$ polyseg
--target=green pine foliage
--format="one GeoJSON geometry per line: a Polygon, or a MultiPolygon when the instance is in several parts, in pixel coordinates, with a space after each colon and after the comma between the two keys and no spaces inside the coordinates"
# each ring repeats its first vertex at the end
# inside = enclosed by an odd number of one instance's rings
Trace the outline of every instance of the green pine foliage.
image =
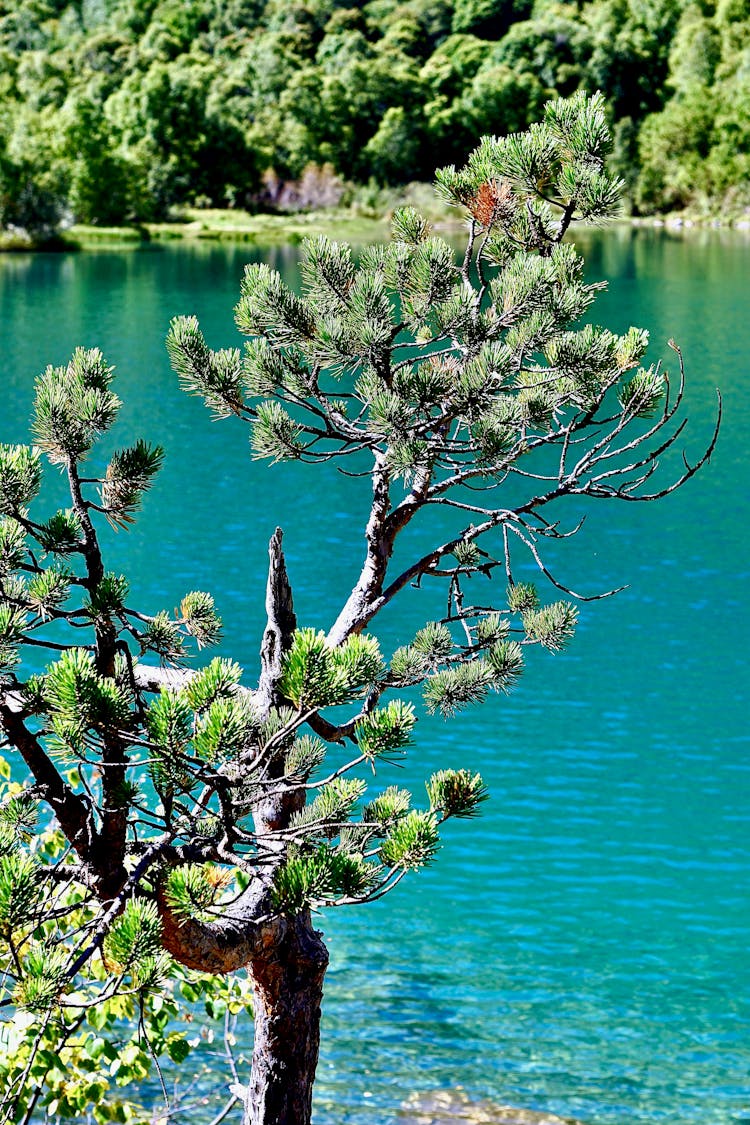
{"type": "Polygon", "coordinates": [[[184,659],[185,640],[176,621],[172,620],[167,612],[162,610],[145,623],[145,627],[139,632],[139,642],[142,653],[151,652],[157,655],[163,662],[174,664],[184,659]]]}
{"type": "Polygon", "coordinates": [[[468,770],[441,770],[432,775],[426,784],[431,809],[441,813],[445,817],[471,818],[477,815],[479,804],[488,798],[488,794],[480,774],[473,774],[468,770]]]}
{"type": "Polygon", "coordinates": [[[128,581],[125,576],[106,572],[90,595],[85,601],[85,607],[92,620],[102,620],[123,612],[129,589],[128,581]]]}
{"type": "Polygon", "coordinates": [[[657,412],[664,399],[666,391],[666,383],[663,373],[657,368],[652,365],[649,369],[641,369],[626,383],[621,388],[618,395],[621,406],[627,413],[639,418],[648,419],[653,417],[657,412]]]}
{"type": "Polygon", "coordinates": [[[393,823],[408,812],[411,804],[411,795],[409,791],[395,786],[389,786],[364,807],[362,816],[365,823],[374,825],[376,835],[385,835],[393,823]]]}
{"type": "Polygon", "coordinates": [[[391,700],[385,708],[380,708],[366,714],[355,724],[354,734],[361,752],[365,758],[371,761],[378,759],[399,757],[403,755],[411,744],[411,737],[416,718],[412,705],[399,700],[391,700]]]}
{"type": "Polygon", "coordinates": [[[19,981],[14,992],[14,1001],[21,1010],[42,1016],[55,1006],[66,984],[67,955],[64,949],[51,950],[43,944],[34,943],[30,946],[24,962],[24,975],[19,981]]]}
{"type": "Polygon", "coordinates": [[[77,514],[71,510],[57,512],[37,528],[37,536],[43,552],[67,556],[81,549],[82,530],[80,520],[77,514]]]}
{"type": "Polygon", "coordinates": [[[0,513],[6,516],[12,516],[24,510],[36,496],[41,484],[41,467],[39,451],[25,446],[0,444],[0,513]]]}
{"type": "Polygon", "coordinates": [[[225,762],[238,755],[250,744],[253,735],[257,733],[258,722],[256,713],[245,697],[238,697],[226,699],[217,699],[208,706],[196,723],[193,744],[194,751],[197,756],[207,762],[225,762]]]}
{"type": "Polygon", "coordinates": [[[30,580],[27,586],[27,594],[29,605],[33,611],[45,620],[52,616],[55,611],[65,604],[70,594],[70,584],[71,574],[65,569],[50,568],[35,576],[30,580]]]}
{"type": "Polygon", "coordinates": [[[6,940],[11,939],[16,932],[23,928],[33,928],[44,892],[44,887],[35,863],[31,857],[15,851],[0,857],[0,931],[6,940]]]}
{"type": "Polygon", "coordinates": [[[293,741],[285,756],[285,773],[290,778],[306,781],[325,760],[327,749],[325,743],[311,735],[303,735],[293,741]]]}
{"type": "Polygon", "coordinates": [[[510,612],[523,613],[537,609],[539,605],[539,596],[535,585],[531,583],[512,583],[507,590],[507,599],[510,612]]]}
{"type": "Polygon", "coordinates": [[[150,446],[140,439],[133,447],[115,452],[108,464],[100,490],[101,502],[109,520],[116,527],[121,527],[133,522],[134,514],[140,508],[143,494],[150,486],[153,478],[162,466],[164,453],[160,446],[150,446]]]}
{"type": "Polygon", "coordinates": [[[219,912],[217,906],[222,889],[227,885],[222,873],[211,865],[200,865],[194,864],[176,868],[170,872],[165,884],[165,894],[174,913],[178,920],[199,919],[210,919],[213,911],[214,917],[219,912]]]}
{"type": "Polygon", "coordinates": [[[185,595],[180,604],[181,623],[188,634],[194,638],[199,648],[215,645],[219,641],[221,634],[221,622],[216,611],[213,597],[208,593],[195,591],[185,595]]]}
{"type": "Polygon", "coordinates": [[[116,395],[109,389],[114,369],[106,363],[99,349],[77,348],[66,367],[50,367],[36,380],[33,429],[38,444],[48,455],[52,463],[62,465],[85,458],[98,437],[109,430],[116,418],[121,404],[116,395]]]}
{"type": "Polygon", "coordinates": [[[294,826],[312,828],[316,833],[335,834],[343,822],[347,821],[366,789],[366,784],[362,779],[339,777],[321,787],[313,800],[295,815],[292,822],[294,826]]]}
{"type": "Polygon", "coordinates": [[[281,913],[292,916],[311,906],[321,906],[343,900],[356,900],[365,897],[373,885],[375,877],[374,867],[360,858],[335,851],[322,844],[315,851],[290,855],[283,866],[279,867],[275,873],[272,900],[274,908],[281,913]]]}
{"type": "Polygon", "coordinates": [[[439,839],[437,823],[434,813],[412,810],[396,820],[388,832],[380,848],[380,856],[383,863],[390,867],[406,870],[415,870],[428,865],[434,860],[439,846],[439,839]]]}
{"type": "Polygon", "coordinates": [[[231,660],[215,657],[203,668],[198,670],[185,689],[185,699],[194,712],[204,712],[215,702],[231,698],[235,694],[242,675],[242,668],[231,660]]]}
{"type": "Polygon", "coordinates": [[[188,701],[179,693],[163,689],[151,704],[146,717],[146,725],[154,755],[151,767],[153,779],[159,788],[175,786],[181,789],[191,789],[195,779],[185,770],[183,759],[190,749],[193,732],[192,713],[188,701]]]}
{"type": "Polygon", "coordinates": [[[384,665],[377,640],[373,637],[353,635],[339,648],[329,647],[324,633],[305,628],[295,633],[289,653],[285,654],[282,684],[283,694],[302,712],[314,708],[347,702],[372,686],[384,672],[384,665]]]}
{"type": "Polygon", "coordinates": [[[483,659],[476,659],[466,663],[460,664],[453,668],[441,670],[430,676],[425,685],[424,696],[427,708],[430,713],[440,712],[445,718],[450,717],[468,705],[481,703],[485,701],[489,689],[495,681],[495,673],[491,664],[483,659]]]}
{"type": "Polygon", "coordinates": [[[538,642],[545,647],[554,651],[559,650],[565,646],[574,633],[578,612],[575,606],[568,602],[560,601],[536,610],[528,610],[523,613],[523,625],[529,640],[538,642]]]}
{"type": "Polygon", "coordinates": [[[129,971],[141,961],[154,957],[161,952],[161,923],[155,906],[152,902],[130,899],[122,913],[112,925],[105,940],[103,953],[105,961],[114,972],[121,974],[129,971]]]}
{"type": "Polygon", "coordinates": [[[211,408],[215,417],[220,418],[241,411],[240,379],[241,371],[239,352],[211,352],[208,348],[194,316],[173,318],[167,338],[167,351],[176,370],[182,387],[189,393],[202,395],[211,408]]]}

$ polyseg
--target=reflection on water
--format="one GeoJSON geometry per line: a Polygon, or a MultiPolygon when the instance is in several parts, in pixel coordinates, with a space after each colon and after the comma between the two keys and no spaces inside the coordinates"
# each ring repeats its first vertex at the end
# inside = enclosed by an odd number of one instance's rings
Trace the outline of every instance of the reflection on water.
{"type": "MultiPolygon", "coordinates": [[[[450,826],[439,864],[375,907],[331,913],[321,920],[331,948],[316,1125],[376,1125],[393,1120],[409,1092],[460,1083],[476,1099],[540,1108],[598,1125],[728,1125],[750,1115],[748,1016],[747,798],[750,773],[746,716],[748,535],[746,451],[750,440],[748,396],[747,239],[710,232],[681,237],[620,228],[584,239],[591,279],[611,278],[594,318],[618,330],[636,324],[651,327],[656,359],[672,335],[683,348],[689,373],[687,450],[697,450],[710,431],[717,384],[724,392],[727,422],[711,467],[681,493],[659,506],[591,507],[583,534],[562,545],[554,561],[566,582],[592,591],[631,582],[619,598],[582,607],[580,631],[569,651],[557,658],[536,654],[517,693],[448,724],[424,718],[417,746],[404,772],[384,771],[383,780],[415,785],[441,765],[480,767],[493,793],[479,822],[450,826]]],[[[33,377],[49,362],[62,362],[76,344],[99,344],[117,368],[125,406],[114,444],[142,435],[167,446],[167,465],[135,532],[108,536],[113,566],[130,572],[135,596],[147,607],[174,606],[186,589],[212,588],[227,619],[225,650],[253,671],[262,621],[266,542],[277,522],[283,525],[298,610],[304,624],[329,625],[358,568],[367,485],[330,472],[251,463],[240,424],[213,425],[198,403],[178,393],[162,345],[171,315],[197,312],[213,347],[236,341],[231,314],[248,248],[199,245],[159,251],[5,257],[0,262],[0,326],[3,366],[3,440],[24,440],[33,377]]],[[[413,592],[383,620],[381,635],[386,652],[434,611],[428,592],[413,592]]],[[[275,248],[264,255],[289,278],[296,276],[296,251],[275,248]]]]}

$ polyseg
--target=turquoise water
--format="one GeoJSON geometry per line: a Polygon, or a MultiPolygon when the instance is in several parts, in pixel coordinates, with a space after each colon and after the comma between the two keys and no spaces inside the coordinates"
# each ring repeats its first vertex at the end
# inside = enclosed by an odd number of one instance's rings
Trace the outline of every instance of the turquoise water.
{"type": "MultiPolygon", "coordinates": [[[[562,656],[535,655],[517,692],[449,723],[424,719],[407,769],[384,771],[382,781],[414,784],[440,765],[481,768],[493,794],[481,820],[448,827],[439,864],[374,907],[330,913],[321,920],[332,952],[317,1098],[317,1125],[373,1125],[394,1120],[398,1105],[411,1090],[460,1083],[478,1097],[578,1116],[590,1125],[719,1125],[750,1120],[748,829],[747,635],[748,516],[746,452],[750,444],[748,393],[750,243],[714,232],[682,238],[644,231],[618,230],[586,239],[589,275],[612,282],[595,318],[618,330],[635,323],[651,328],[656,359],[671,335],[683,346],[689,374],[687,450],[698,451],[711,430],[717,384],[725,394],[726,422],[713,462],[697,480],[661,505],[593,506],[583,533],[556,552],[557,571],[572,587],[591,592],[630,582],[618,598],[582,606],[578,637],[562,656]]],[[[357,572],[362,540],[349,540],[368,507],[367,486],[324,469],[270,468],[250,461],[242,425],[212,423],[201,405],[177,392],[162,346],[170,316],[196,311],[213,347],[234,342],[232,308],[248,248],[184,246],[163,251],[3,258],[0,262],[0,357],[2,361],[2,440],[24,440],[33,377],[49,362],[62,363],[76,344],[100,345],[119,371],[118,391],[125,402],[114,443],[142,435],[168,447],[165,470],[134,532],[108,535],[111,567],[127,571],[143,608],[172,607],[187,589],[211,588],[227,621],[225,650],[253,671],[261,628],[266,542],[276,523],[282,524],[299,616],[305,624],[328,627],[357,572]]],[[[380,634],[386,651],[436,610],[428,593],[413,592],[383,620],[380,634]]],[[[265,256],[291,279],[296,273],[296,251],[275,249],[265,256]]]]}

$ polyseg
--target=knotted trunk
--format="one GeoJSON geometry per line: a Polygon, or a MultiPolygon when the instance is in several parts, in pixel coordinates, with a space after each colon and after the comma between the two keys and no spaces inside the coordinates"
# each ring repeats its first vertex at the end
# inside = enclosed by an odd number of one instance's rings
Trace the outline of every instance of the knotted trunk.
{"type": "Polygon", "coordinates": [[[312,927],[308,913],[290,922],[280,942],[269,944],[264,952],[252,960],[252,971],[255,993],[255,1035],[251,1075],[246,1097],[243,1125],[310,1125],[312,1108],[312,1092],[319,1051],[321,1005],[324,975],[328,964],[328,953],[320,935],[312,927]]]}

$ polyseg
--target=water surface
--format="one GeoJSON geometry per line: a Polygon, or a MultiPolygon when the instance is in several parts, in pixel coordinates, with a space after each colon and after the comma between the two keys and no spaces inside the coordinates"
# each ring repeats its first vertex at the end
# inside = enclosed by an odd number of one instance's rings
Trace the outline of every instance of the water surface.
{"type": "MultiPolygon", "coordinates": [[[[577,639],[563,655],[534,654],[519,690],[450,723],[425,718],[405,771],[385,770],[381,779],[415,786],[436,767],[464,765],[482,770],[493,794],[480,821],[449,826],[439,864],[373,907],[329,913],[321,922],[331,949],[316,1114],[317,1125],[375,1125],[392,1120],[410,1090],[461,1083],[475,1096],[578,1116],[591,1125],[723,1125],[750,1119],[748,904],[747,578],[750,553],[747,467],[750,243],[718,233],[681,237],[622,229],[586,238],[589,275],[611,279],[594,319],[615,329],[649,326],[657,359],[671,335],[682,345],[689,373],[687,450],[695,455],[711,431],[717,384],[725,395],[726,419],[719,447],[707,471],[661,505],[593,505],[585,530],[554,555],[559,575],[587,593],[630,582],[618,598],[583,606],[577,639]]],[[[261,628],[267,539],[281,523],[301,622],[327,628],[357,573],[368,486],[326,470],[253,464],[241,423],[213,424],[199,402],[178,393],[162,345],[171,315],[196,312],[213,347],[236,342],[231,314],[248,248],[181,246],[159,251],[4,257],[0,262],[0,355],[2,359],[2,440],[26,440],[33,378],[49,362],[62,363],[76,344],[99,345],[119,371],[117,389],[125,403],[113,444],[143,436],[167,446],[167,465],[134,532],[107,535],[111,567],[129,572],[136,600],[147,610],[174,606],[187,589],[212,589],[226,620],[225,651],[254,671],[261,628]]],[[[383,618],[380,634],[386,652],[438,609],[427,592],[411,594],[383,618]]],[[[261,255],[294,279],[297,251],[276,249],[261,255]]]]}

